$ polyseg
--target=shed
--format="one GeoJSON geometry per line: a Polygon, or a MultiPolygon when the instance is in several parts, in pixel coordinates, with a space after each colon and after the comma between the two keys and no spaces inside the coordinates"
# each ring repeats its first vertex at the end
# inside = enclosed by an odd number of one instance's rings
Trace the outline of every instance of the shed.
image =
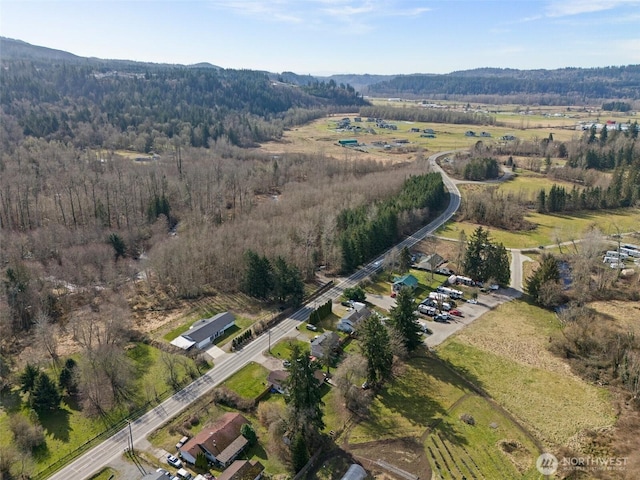
{"type": "Polygon", "coordinates": [[[357,464],[352,464],[349,468],[345,474],[340,480],[363,480],[367,477],[367,473],[365,469],[361,465],[357,464]]]}
{"type": "Polygon", "coordinates": [[[262,476],[265,467],[258,461],[252,460],[253,461],[243,460],[236,460],[216,478],[219,480],[259,480],[262,476]]]}
{"type": "Polygon", "coordinates": [[[229,312],[224,312],[207,319],[201,319],[194,323],[188,331],[180,336],[191,342],[199,349],[203,349],[213,342],[217,338],[223,335],[225,331],[235,325],[235,318],[233,314],[229,312]]]}

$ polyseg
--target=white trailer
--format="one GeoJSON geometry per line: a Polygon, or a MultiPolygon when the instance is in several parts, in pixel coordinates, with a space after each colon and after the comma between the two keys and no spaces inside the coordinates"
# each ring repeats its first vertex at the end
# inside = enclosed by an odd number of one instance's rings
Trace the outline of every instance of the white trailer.
{"type": "Polygon", "coordinates": [[[640,250],[638,250],[630,248],[621,247],[619,250],[620,255],[623,259],[622,255],[626,255],[628,257],[640,258],[640,250]]]}

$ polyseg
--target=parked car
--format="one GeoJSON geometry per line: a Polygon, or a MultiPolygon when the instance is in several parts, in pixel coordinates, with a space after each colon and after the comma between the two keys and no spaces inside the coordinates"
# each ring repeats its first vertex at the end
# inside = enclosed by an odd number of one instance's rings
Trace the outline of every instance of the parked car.
{"type": "Polygon", "coordinates": [[[448,322],[450,317],[449,316],[447,313],[438,313],[434,318],[436,322],[446,323],[448,322]]]}
{"type": "Polygon", "coordinates": [[[291,366],[291,364],[289,360],[284,360],[283,363],[283,367],[287,368],[291,366]]]}
{"type": "Polygon", "coordinates": [[[170,477],[171,476],[170,472],[165,469],[161,468],[158,468],[156,471],[157,473],[161,473],[166,476],[170,477]]]}
{"type": "Polygon", "coordinates": [[[476,304],[478,303],[477,299],[473,298],[467,300],[467,303],[472,304],[476,304]]]}
{"type": "Polygon", "coordinates": [[[449,314],[454,315],[459,317],[463,317],[463,315],[461,311],[457,309],[454,309],[450,311],[449,314]]]}
{"type": "Polygon", "coordinates": [[[189,437],[188,436],[184,436],[177,442],[176,447],[176,449],[179,450],[189,439],[189,437]]]}
{"type": "Polygon", "coordinates": [[[366,381],[362,384],[362,389],[365,390],[369,389],[370,388],[370,384],[366,381]]]}
{"type": "Polygon", "coordinates": [[[491,285],[490,285],[489,289],[493,291],[499,290],[500,286],[497,284],[493,284],[491,285]]]}
{"type": "Polygon", "coordinates": [[[429,328],[425,326],[423,328],[423,332],[427,335],[432,335],[433,333],[433,331],[429,328]]]}
{"type": "Polygon", "coordinates": [[[307,323],[306,326],[307,329],[314,332],[318,330],[318,329],[315,325],[307,323]]]}
{"type": "Polygon", "coordinates": [[[176,468],[181,468],[182,466],[182,461],[178,458],[170,454],[168,455],[167,456],[167,463],[172,466],[176,468]]]}

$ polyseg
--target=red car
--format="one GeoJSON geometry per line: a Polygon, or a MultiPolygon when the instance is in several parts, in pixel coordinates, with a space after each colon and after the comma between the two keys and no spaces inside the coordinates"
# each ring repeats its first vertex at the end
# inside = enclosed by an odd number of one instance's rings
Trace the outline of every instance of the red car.
{"type": "Polygon", "coordinates": [[[454,309],[448,312],[452,315],[463,317],[463,315],[461,311],[457,309],[454,309]]]}

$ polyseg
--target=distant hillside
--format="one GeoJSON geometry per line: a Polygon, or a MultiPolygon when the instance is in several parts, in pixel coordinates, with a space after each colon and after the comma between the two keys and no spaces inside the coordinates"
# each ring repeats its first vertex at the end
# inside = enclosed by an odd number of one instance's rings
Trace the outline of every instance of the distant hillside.
{"type": "Polygon", "coordinates": [[[284,128],[303,123],[333,111],[354,112],[367,103],[350,85],[338,85],[313,79],[309,84],[296,87],[284,82],[273,82],[265,71],[223,69],[205,62],[190,66],[145,63],[123,60],[87,59],[63,52],[3,38],[0,77],[0,104],[3,120],[24,135],[70,143],[80,147],[101,147],[107,139],[117,137],[123,142],[118,148],[131,148],[148,153],[159,146],[177,142],[195,147],[206,147],[222,138],[237,146],[251,146],[280,136],[284,128]],[[123,132],[131,132],[130,138],[122,137],[123,132]]]}
{"type": "MultiPolygon", "coordinates": [[[[4,37],[0,37],[0,61],[3,62],[19,60],[29,60],[35,63],[40,64],[62,63],[91,65],[99,68],[109,68],[114,69],[129,70],[142,67],[161,67],[182,66],[184,65],[166,64],[160,64],[148,62],[140,62],[129,60],[107,59],[103,59],[92,57],[81,57],[68,52],[30,44],[24,41],[12,39],[4,37]]],[[[207,62],[198,63],[186,66],[189,68],[207,68],[220,69],[220,67],[207,62]]]]}
{"type": "Polygon", "coordinates": [[[35,46],[20,40],[17,40],[4,37],[0,37],[0,61],[20,59],[27,60],[56,61],[62,61],[75,63],[86,62],[88,59],[80,57],[68,52],[63,51],[40,46],[35,46]]]}
{"type": "Polygon", "coordinates": [[[568,68],[552,70],[525,70],[486,68],[455,72],[443,75],[425,75],[421,74],[397,76],[395,78],[370,85],[367,90],[370,95],[381,96],[425,97],[444,99],[457,99],[485,97],[509,97],[523,103],[578,104],[591,101],[616,100],[640,100],[640,65],[584,69],[578,68],[568,68]]]}

